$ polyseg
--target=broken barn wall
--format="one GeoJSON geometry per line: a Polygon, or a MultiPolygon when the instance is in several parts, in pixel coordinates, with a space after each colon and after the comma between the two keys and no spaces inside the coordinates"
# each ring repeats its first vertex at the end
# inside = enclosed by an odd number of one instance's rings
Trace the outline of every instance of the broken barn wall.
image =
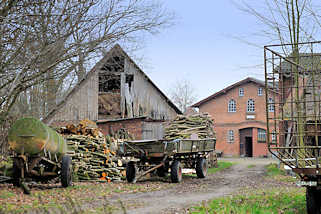
{"type": "Polygon", "coordinates": [[[100,129],[104,135],[111,135],[111,134],[116,132],[120,129],[124,129],[128,131],[134,138],[136,140],[158,139],[163,139],[164,133],[164,128],[163,121],[153,121],[149,119],[145,119],[144,117],[142,118],[138,118],[124,119],[104,121],[98,121],[97,124],[100,129]]]}
{"type": "Polygon", "coordinates": [[[58,108],[57,112],[53,114],[48,116],[43,122],[48,123],[46,124],[52,125],[61,123],[65,121],[69,121],[78,122],[84,119],[88,119],[94,121],[98,121],[98,76],[96,72],[94,72],[88,76],[86,80],[76,87],[60,105],[65,105],[61,108],[58,108]]]}
{"type": "Polygon", "coordinates": [[[147,123],[146,121],[142,123],[142,139],[163,139],[164,135],[164,129],[163,122],[154,121],[148,122],[147,123]]]}
{"type": "Polygon", "coordinates": [[[166,120],[173,119],[177,114],[173,108],[166,102],[166,100],[159,91],[152,84],[140,70],[131,62],[127,59],[125,59],[125,72],[121,74],[121,109],[123,117],[127,117],[148,116],[154,119],[166,120]],[[133,81],[131,82],[128,81],[130,75],[133,75],[133,81]]]}

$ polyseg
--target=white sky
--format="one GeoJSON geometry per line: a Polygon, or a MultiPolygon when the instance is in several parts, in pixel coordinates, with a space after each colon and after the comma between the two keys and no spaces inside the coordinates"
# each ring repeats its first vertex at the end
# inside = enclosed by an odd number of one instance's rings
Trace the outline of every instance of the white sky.
{"type": "Polygon", "coordinates": [[[137,54],[144,56],[143,69],[156,85],[167,94],[170,87],[178,80],[184,78],[191,82],[198,95],[199,100],[204,98],[228,86],[249,76],[263,80],[264,76],[263,63],[263,46],[254,47],[232,37],[240,37],[258,43],[250,35],[258,31],[259,27],[255,18],[237,9],[235,5],[229,0],[204,0],[200,1],[182,0],[167,0],[165,4],[168,8],[176,13],[179,19],[177,25],[164,31],[160,34],[151,38],[146,41],[146,47],[137,54]]]}

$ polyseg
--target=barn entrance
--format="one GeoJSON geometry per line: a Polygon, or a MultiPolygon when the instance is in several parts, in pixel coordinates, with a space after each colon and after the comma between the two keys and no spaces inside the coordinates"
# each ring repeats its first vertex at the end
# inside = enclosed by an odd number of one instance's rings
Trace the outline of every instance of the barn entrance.
{"type": "Polygon", "coordinates": [[[243,157],[253,157],[253,137],[252,139],[253,128],[244,128],[246,129],[241,129],[239,130],[240,138],[240,156],[243,157]]]}

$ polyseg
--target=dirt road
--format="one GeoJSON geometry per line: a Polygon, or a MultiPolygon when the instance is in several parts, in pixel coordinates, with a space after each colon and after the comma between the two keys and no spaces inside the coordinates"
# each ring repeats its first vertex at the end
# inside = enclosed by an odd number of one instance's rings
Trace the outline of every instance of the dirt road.
{"type": "MultiPolygon", "coordinates": [[[[195,177],[185,176],[183,179],[182,183],[174,185],[169,189],[143,193],[125,194],[119,194],[111,199],[116,203],[120,201],[128,208],[127,213],[139,214],[146,213],[185,213],[187,208],[193,205],[212,198],[225,196],[233,193],[244,187],[257,187],[261,185],[276,185],[275,183],[267,183],[264,177],[265,170],[264,166],[272,162],[276,162],[275,160],[269,159],[222,159],[225,161],[231,161],[237,163],[230,168],[208,176],[204,179],[199,179],[195,177]]],[[[164,182],[171,182],[168,180],[164,180],[164,182]]],[[[142,182],[151,182],[147,180],[142,182]]]]}

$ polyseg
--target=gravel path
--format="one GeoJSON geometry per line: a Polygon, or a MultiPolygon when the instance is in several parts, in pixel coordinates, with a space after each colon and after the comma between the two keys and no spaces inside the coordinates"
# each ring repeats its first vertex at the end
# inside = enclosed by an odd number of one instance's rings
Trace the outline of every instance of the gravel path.
{"type": "MultiPolygon", "coordinates": [[[[170,189],[156,191],[143,193],[123,194],[116,196],[112,199],[115,202],[120,200],[128,208],[127,213],[133,214],[152,213],[186,213],[186,209],[194,204],[217,197],[229,195],[245,187],[252,187],[254,188],[267,183],[266,179],[264,177],[265,170],[264,166],[272,162],[276,163],[276,159],[257,159],[245,158],[239,159],[233,158],[225,159],[224,157],[223,161],[231,161],[237,163],[230,168],[208,176],[204,179],[200,179],[193,177],[185,176],[182,182],[174,186],[170,189]]],[[[277,185],[272,183],[266,185],[277,185]]],[[[170,182],[168,179],[164,182],[170,182]]],[[[148,180],[141,182],[149,182],[148,180]]]]}

